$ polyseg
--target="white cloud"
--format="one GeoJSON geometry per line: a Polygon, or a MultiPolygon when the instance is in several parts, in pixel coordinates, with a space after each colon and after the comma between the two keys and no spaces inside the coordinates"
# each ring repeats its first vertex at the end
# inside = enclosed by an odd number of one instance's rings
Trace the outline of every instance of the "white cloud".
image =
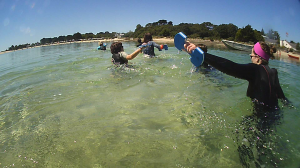
{"type": "Polygon", "coordinates": [[[30,34],[31,32],[31,31],[30,27],[27,27],[21,26],[20,29],[21,32],[25,34],[30,34]]]}
{"type": "Polygon", "coordinates": [[[12,7],[11,5],[11,10],[14,11],[16,6],[14,4],[12,7]]]}
{"type": "Polygon", "coordinates": [[[33,9],[35,7],[35,3],[32,3],[31,8],[33,9]]]}
{"type": "Polygon", "coordinates": [[[24,33],[26,35],[34,36],[35,32],[34,30],[29,27],[23,26],[22,26],[18,29],[20,29],[20,32],[24,33]]]}
{"type": "Polygon", "coordinates": [[[5,26],[8,26],[10,22],[9,18],[6,18],[3,22],[4,27],[5,26]]]}

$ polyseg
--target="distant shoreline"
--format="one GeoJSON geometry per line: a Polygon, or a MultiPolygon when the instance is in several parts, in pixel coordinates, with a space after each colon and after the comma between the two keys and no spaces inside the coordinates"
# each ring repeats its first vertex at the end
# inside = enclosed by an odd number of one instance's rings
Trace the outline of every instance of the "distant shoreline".
{"type": "MultiPolygon", "coordinates": [[[[117,38],[113,39],[95,40],[86,40],[70,42],[59,43],[43,45],[31,47],[20,49],[19,50],[22,50],[32,48],[48,46],[57,45],[61,45],[75,43],[87,43],[98,42],[98,43],[102,42],[121,41],[137,41],[137,38],[126,39],[124,38],[117,38]]],[[[201,43],[205,45],[209,48],[210,47],[219,48],[223,49],[228,48],[220,41],[214,41],[199,39],[190,39],[188,40],[194,43],[201,43]]],[[[161,43],[172,44],[174,43],[174,39],[172,38],[168,38],[164,37],[166,38],[154,38],[153,41],[157,43],[161,43]]],[[[291,54],[296,56],[300,56],[299,54],[293,53],[288,53],[282,50],[278,50],[278,51],[275,55],[274,53],[275,58],[276,56],[289,57],[288,54],[291,54]]],[[[19,51],[17,50],[14,50],[10,51],[4,51],[0,52],[0,55],[6,53],[17,51],[19,51]]]]}
{"type": "MultiPolygon", "coordinates": [[[[137,41],[137,38],[132,38],[128,40],[129,39],[121,38],[117,38],[113,39],[95,40],[87,40],[68,42],[58,43],[52,44],[42,45],[31,47],[15,50],[8,51],[4,51],[0,52],[0,56],[2,54],[16,51],[21,50],[33,48],[40,47],[56,45],[61,45],[75,43],[87,43],[98,42],[98,43],[102,42],[119,41],[137,41]]],[[[207,45],[208,47],[213,46],[218,46],[222,48],[222,47],[225,48],[227,47],[221,42],[217,41],[213,41],[198,39],[190,39],[191,42],[197,43],[201,43],[207,45]]],[[[170,44],[174,43],[174,39],[172,38],[168,38],[164,37],[166,38],[154,38],[153,41],[157,43],[163,43],[170,44]]]]}
{"type": "Polygon", "coordinates": [[[1,50],[0,55],[2,54],[16,51],[21,50],[33,48],[48,46],[59,45],[61,45],[75,43],[89,43],[96,42],[101,43],[99,42],[115,41],[128,41],[124,39],[105,39],[103,40],[90,40],[74,41],[70,42],[56,43],[52,44],[42,45],[31,47],[21,49],[8,51],[2,51],[1,50]]]}

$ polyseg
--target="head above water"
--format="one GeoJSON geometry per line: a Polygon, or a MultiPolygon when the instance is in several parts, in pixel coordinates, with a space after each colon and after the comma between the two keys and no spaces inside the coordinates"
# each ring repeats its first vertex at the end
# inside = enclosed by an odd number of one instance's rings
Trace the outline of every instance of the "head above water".
{"type": "Polygon", "coordinates": [[[149,41],[153,41],[152,36],[150,33],[146,33],[144,36],[144,43],[148,43],[149,41]]]}
{"type": "Polygon", "coordinates": [[[122,51],[123,51],[123,47],[121,42],[116,42],[112,43],[110,47],[111,51],[112,54],[116,54],[122,51]]]}
{"type": "Polygon", "coordinates": [[[276,53],[276,49],[275,46],[272,45],[268,46],[265,42],[257,42],[254,46],[250,55],[251,59],[253,63],[258,64],[267,65],[269,61],[269,58],[274,59],[273,53],[276,53]]]}
{"type": "Polygon", "coordinates": [[[142,42],[140,38],[138,38],[137,42],[139,43],[143,43],[142,42]]]}

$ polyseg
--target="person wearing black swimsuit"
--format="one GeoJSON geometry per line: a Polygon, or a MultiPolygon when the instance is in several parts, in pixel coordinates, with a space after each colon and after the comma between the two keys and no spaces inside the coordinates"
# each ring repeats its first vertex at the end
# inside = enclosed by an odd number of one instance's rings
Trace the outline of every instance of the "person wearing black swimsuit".
{"type": "MultiPolygon", "coordinates": [[[[205,52],[204,62],[217,69],[229,75],[242,79],[247,80],[249,83],[247,91],[247,96],[251,98],[254,104],[253,114],[248,116],[244,116],[242,120],[238,123],[233,132],[236,136],[233,136],[237,145],[237,150],[239,154],[240,161],[244,167],[260,167],[268,162],[268,164],[275,166],[274,165],[278,164],[279,157],[275,151],[280,150],[276,144],[278,137],[275,131],[276,126],[280,124],[282,116],[282,113],[278,106],[278,99],[281,99],[285,105],[289,104],[288,100],[285,96],[279,82],[277,70],[268,66],[269,58],[274,58],[273,53],[277,52],[275,47],[269,47],[265,42],[259,42],[254,45],[250,57],[252,63],[246,64],[239,64],[224,58],[219,57],[205,52]],[[265,147],[273,148],[273,151],[265,147]]],[[[187,52],[191,53],[197,46],[189,42],[187,42],[184,46],[187,52]]]]}
{"type": "Polygon", "coordinates": [[[130,54],[128,54],[125,52],[121,42],[113,42],[110,47],[112,55],[112,63],[116,65],[126,64],[126,65],[128,64],[128,60],[131,60],[135,58],[142,50],[146,46],[140,46],[137,50],[130,54]]]}
{"type": "MultiPolygon", "coordinates": [[[[242,79],[247,80],[249,83],[247,91],[247,96],[251,98],[256,105],[262,106],[267,109],[271,108],[274,109],[278,108],[278,98],[284,101],[288,101],[283,92],[279,82],[277,70],[268,66],[269,58],[274,58],[273,53],[275,53],[276,49],[274,46],[270,47],[264,42],[257,42],[254,46],[250,55],[252,63],[246,64],[239,64],[224,58],[219,57],[205,52],[204,62],[221,71],[229,75],[242,79]]],[[[187,52],[193,51],[197,47],[194,43],[187,42],[185,45],[187,52]]]]}

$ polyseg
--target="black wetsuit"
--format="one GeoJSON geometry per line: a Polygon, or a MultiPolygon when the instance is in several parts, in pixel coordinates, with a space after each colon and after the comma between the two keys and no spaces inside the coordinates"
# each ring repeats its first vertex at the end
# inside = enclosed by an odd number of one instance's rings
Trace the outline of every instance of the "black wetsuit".
{"type": "Polygon", "coordinates": [[[128,60],[120,56],[120,54],[113,54],[112,57],[112,61],[113,63],[118,65],[121,64],[127,64],[128,62],[128,60]]]}
{"type": "Polygon", "coordinates": [[[259,104],[269,108],[277,108],[278,104],[278,99],[286,99],[282,90],[279,83],[278,74],[276,69],[272,68],[272,69],[267,65],[258,65],[253,63],[245,64],[239,64],[231,61],[224,58],[219,57],[206,53],[205,56],[205,62],[209,64],[215,68],[227,74],[238,78],[247,80],[249,83],[247,91],[247,96],[251,98],[256,104],[259,104]]]}
{"type": "Polygon", "coordinates": [[[106,50],[106,46],[102,45],[100,45],[98,50],[106,50]]]}

